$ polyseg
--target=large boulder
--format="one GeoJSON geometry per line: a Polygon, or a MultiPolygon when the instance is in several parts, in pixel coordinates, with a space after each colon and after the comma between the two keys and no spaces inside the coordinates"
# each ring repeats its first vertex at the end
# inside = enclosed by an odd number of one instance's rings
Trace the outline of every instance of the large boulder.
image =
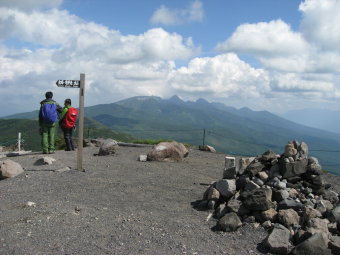
{"type": "Polygon", "coordinates": [[[297,255],[331,255],[331,250],[328,249],[328,241],[322,233],[317,233],[312,236],[306,240],[296,246],[294,250],[293,249],[292,254],[297,255]]]}
{"type": "Polygon", "coordinates": [[[222,196],[228,199],[233,196],[236,190],[236,183],[234,179],[220,179],[220,180],[216,182],[216,188],[222,196]]]}
{"type": "Polygon", "coordinates": [[[242,224],[242,223],[240,219],[236,213],[232,212],[225,214],[218,222],[218,227],[219,229],[227,232],[236,231],[242,224]]]}
{"type": "Polygon", "coordinates": [[[100,147],[98,155],[101,156],[111,155],[115,154],[116,151],[119,146],[118,145],[117,141],[116,141],[112,139],[106,139],[102,144],[100,147]]]}
{"type": "Polygon", "coordinates": [[[279,224],[275,224],[275,225],[272,231],[267,237],[264,243],[271,253],[278,254],[287,254],[290,244],[289,240],[290,236],[290,231],[286,228],[283,226],[279,224]]]}
{"type": "Polygon", "coordinates": [[[296,211],[292,209],[288,209],[284,210],[279,210],[278,215],[278,221],[283,225],[288,228],[293,225],[299,225],[300,223],[300,217],[296,211]]]}
{"type": "Polygon", "coordinates": [[[251,211],[264,211],[269,209],[274,206],[271,200],[272,198],[272,190],[267,188],[259,188],[251,191],[248,191],[242,192],[246,194],[242,194],[243,198],[243,203],[245,207],[251,211]]]}
{"type": "Polygon", "coordinates": [[[290,162],[288,163],[281,160],[280,163],[280,171],[283,177],[284,178],[288,178],[301,175],[307,171],[307,167],[308,161],[307,159],[303,159],[292,162],[290,162]]]}
{"type": "Polygon", "coordinates": [[[0,163],[0,179],[11,178],[16,176],[24,172],[24,171],[20,164],[9,159],[6,160],[1,162],[0,163]]]}
{"type": "Polygon", "coordinates": [[[149,161],[155,161],[174,162],[180,161],[185,157],[186,157],[189,153],[187,149],[182,143],[178,143],[174,141],[175,142],[162,142],[154,146],[152,150],[147,154],[147,157],[149,161]]]}

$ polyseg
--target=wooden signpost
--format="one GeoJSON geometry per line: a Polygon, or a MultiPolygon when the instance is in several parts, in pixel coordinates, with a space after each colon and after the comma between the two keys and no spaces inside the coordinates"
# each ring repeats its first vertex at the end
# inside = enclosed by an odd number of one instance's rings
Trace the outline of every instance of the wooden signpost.
{"type": "Polygon", "coordinates": [[[85,74],[81,72],[80,76],[80,80],[59,80],[55,83],[58,87],[73,88],[79,88],[79,125],[78,138],[77,159],[77,169],[80,171],[85,171],[83,167],[83,141],[84,119],[84,101],[85,79],[85,74]]]}

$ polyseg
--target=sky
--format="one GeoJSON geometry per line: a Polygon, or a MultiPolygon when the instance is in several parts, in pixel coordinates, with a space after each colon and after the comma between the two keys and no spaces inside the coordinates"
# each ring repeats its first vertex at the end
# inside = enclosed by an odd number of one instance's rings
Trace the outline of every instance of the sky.
{"type": "Polygon", "coordinates": [[[70,98],[77,107],[79,88],[60,88],[56,86],[57,79],[79,80],[80,73],[85,73],[85,106],[115,102],[133,96],[157,96],[168,99],[175,94],[185,101],[203,98],[211,102],[220,102],[237,108],[248,107],[254,110],[265,110],[275,113],[283,113],[293,109],[314,108],[340,110],[340,14],[340,0],[150,0],[0,0],[0,116],[36,110],[40,107],[46,91],[53,91],[55,100],[62,104],[65,98],[70,98]]]}

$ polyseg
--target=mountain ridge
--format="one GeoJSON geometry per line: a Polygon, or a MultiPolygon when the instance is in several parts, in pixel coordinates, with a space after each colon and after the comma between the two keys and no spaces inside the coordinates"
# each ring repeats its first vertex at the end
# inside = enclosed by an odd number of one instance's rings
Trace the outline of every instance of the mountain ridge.
{"type": "Polygon", "coordinates": [[[210,103],[202,98],[195,101],[183,101],[176,95],[168,99],[152,96],[132,97],[113,103],[85,107],[85,116],[119,132],[125,132],[137,138],[144,139],[172,139],[196,145],[209,144],[213,146],[219,151],[231,154],[246,155],[256,155],[268,149],[282,151],[282,147],[289,141],[293,140],[304,141],[309,145],[313,156],[320,158],[322,164],[333,171],[339,171],[340,161],[332,151],[340,150],[340,135],[296,123],[266,111],[254,111],[246,107],[238,109],[219,103],[210,103]],[[206,130],[204,142],[203,137],[204,130],[206,130]]]}

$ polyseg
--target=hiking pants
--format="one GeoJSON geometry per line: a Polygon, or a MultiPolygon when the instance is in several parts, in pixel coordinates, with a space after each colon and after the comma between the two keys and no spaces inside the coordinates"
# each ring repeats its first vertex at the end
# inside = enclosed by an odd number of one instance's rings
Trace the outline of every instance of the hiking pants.
{"type": "Polygon", "coordinates": [[[56,123],[50,124],[46,123],[42,123],[41,130],[42,128],[42,143],[43,153],[45,153],[54,152],[55,148],[55,137],[56,127],[56,123]]]}
{"type": "Polygon", "coordinates": [[[73,128],[69,129],[65,128],[63,129],[65,142],[66,146],[66,150],[69,151],[76,149],[74,148],[74,144],[72,138],[73,128]]]}

